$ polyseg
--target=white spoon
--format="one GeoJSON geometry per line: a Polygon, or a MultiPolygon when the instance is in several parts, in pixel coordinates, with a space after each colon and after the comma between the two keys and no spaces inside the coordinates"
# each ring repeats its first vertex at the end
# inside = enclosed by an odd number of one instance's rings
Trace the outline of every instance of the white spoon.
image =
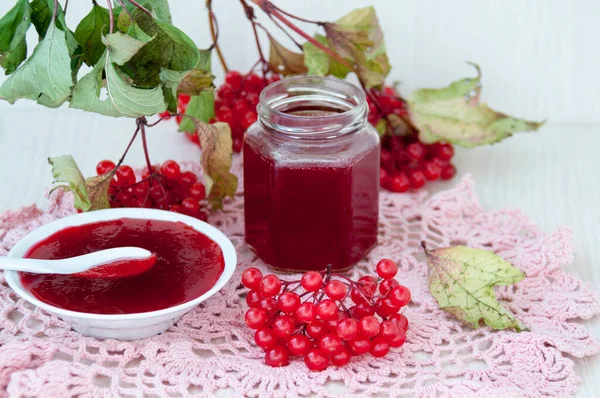
{"type": "Polygon", "coordinates": [[[39,274],[73,274],[78,276],[106,278],[111,278],[135,275],[147,271],[156,263],[156,257],[148,250],[136,247],[122,247],[103,250],[71,258],[56,260],[46,260],[27,258],[0,257],[0,269],[29,272],[39,274]]]}

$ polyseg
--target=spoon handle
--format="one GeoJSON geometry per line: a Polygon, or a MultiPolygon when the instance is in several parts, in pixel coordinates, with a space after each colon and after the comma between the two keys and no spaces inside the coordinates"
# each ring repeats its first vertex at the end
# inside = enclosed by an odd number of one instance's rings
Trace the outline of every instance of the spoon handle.
{"type": "Polygon", "coordinates": [[[134,247],[122,247],[118,248],[108,249],[66,259],[54,260],[45,260],[29,258],[0,257],[0,269],[18,271],[29,272],[41,274],[71,274],[85,271],[98,266],[120,260],[137,259],[142,259],[150,257],[152,253],[145,249],[134,247]]]}

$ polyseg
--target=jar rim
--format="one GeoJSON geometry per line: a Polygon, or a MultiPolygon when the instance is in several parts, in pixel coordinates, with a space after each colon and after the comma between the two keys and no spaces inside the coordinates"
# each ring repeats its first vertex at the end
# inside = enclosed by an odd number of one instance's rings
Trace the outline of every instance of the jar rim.
{"type": "Polygon", "coordinates": [[[367,110],[365,93],[361,88],[345,80],[328,76],[297,76],[280,80],[269,85],[260,93],[258,109],[259,120],[263,126],[292,138],[307,139],[334,138],[356,129],[357,126],[365,122],[367,110]],[[327,106],[340,111],[329,114],[309,115],[297,115],[281,109],[287,105],[291,105],[302,102],[307,103],[316,102],[323,106],[327,106]]]}

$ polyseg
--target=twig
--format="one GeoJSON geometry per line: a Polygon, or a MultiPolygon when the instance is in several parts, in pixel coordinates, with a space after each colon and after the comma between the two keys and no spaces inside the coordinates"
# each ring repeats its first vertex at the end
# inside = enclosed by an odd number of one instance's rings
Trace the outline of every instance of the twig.
{"type": "Polygon", "coordinates": [[[145,158],[147,166],[149,171],[153,170],[149,157],[147,143],[145,129],[146,124],[147,126],[147,121],[145,117],[143,116],[137,119],[136,118],[136,122],[140,128],[141,132],[143,148],[145,158]]]}
{"type": "Polygon", "coordinates": [[[354,66],[344,58],[303,31],[286,18],[285,16],[272,6],[271,2],[260,0],[250,0],[261,7],[265,13],[273,15],[296,33],[327,54],[348,68],[354,71],[354,66]]]}
{"type": "Polygon", "coordinates": [[[132,137],[125,150],[123,154],[117,163],[117,166],[116,164],[115,169],[117,169],[123,162],[127,154],[138,134],[140,130],[140,128],[139,123],[132,137]]]}
{"type": "Polygon", "coordinates": [[[128,0],[129,2],[139,9],[147,14],[152,17],[152,13],[146,8],[137,2],[138,1],[132,0],[128,0]]]}
{"type": "Polygon", "coordinates": [[[269,14],[270,15],[268,15],[270,19],[290,40],[302,51],[303,51],[303,47],[297,42],[291,34],[280,25],[278,21],[269,14]]]}
{"type": "Polygon", "coordinates": [[[228,72],[228,68],[218,43],[219,29],[217,20],[215,15],[212,9],[212,0],[206,0],[206,5],[208,10],[209,18],[209,24],[211,36],[213,41],[213,45],[211,47],[215,49],[217,53],[221,65],[225,72],[228,72]]]}
{"type": "Polygon", "coordinates": [[[324,25],[324,22],[310,20],[296,16],[280,8],[271,2],[269,1],[265,1],[272,7],[281,13],[289,17],[306,23],[315,24],[320,26],[324,25]]]}
{"type": "Polygon", "coordinates": [[[109,12],[109,18],[110,22],[109,33],[113,33],[114,27],[114,18],[112,4],[112,0],[106,0],[109,12]]]}
{"type": "Polygon", "coordinates": [[[253,9],[246,2],[246,0],[240,0],[245,12],[247,19],[251,22],[257,48],[259,53],[260,59],[263,65],[262,69],[263,75],[263,79],[268,69],[268,62],[267,62],[261,47],[257,29],[257,22],[253,19],[255,19],[253,9]]]}
{"type": "Polygon", "coordinates": [[[65,3],[63,11],[64,15],[66,16],[68,6],[69,2],[69,0],[65,0],[65,3]]]}

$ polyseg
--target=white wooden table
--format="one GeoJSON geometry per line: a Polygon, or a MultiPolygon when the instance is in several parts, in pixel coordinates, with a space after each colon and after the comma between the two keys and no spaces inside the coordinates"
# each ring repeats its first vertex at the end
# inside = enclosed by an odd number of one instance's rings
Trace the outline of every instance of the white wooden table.
{"type": "MultiPolygon", "coordinates": [[[[568,270],[576,273],[594,287],[600,290],[600,256],[598,248],[600,241],[600,125],[549,124],[538,133],[521,134],[494,146],[470,150],[458,150],[455,158],[460,177],[468,172],[473,174],[482,204],[486,209],[520,208],[547,233],[561,226],[568,226],[573,229],[577,254],[574,263],[567,266],[568,270]]],[[[44,206],[44,191],[52,179],[46,157],[69,153],[73,155],[86,175],[94,174],[96,163],[102,159],[118,160],[133,131],[135,123],[131,120],[108,118],[67,109],[51,110],[21,106],[11,107],[4,103],[0,105],[0,211],[35,202],[44,206]]],[[[171,158],[178,160],[197,160],[201,151],[176,132],[174,122],[166,122],[149,130],[150,157],[154,163],[171,158]]],[[[582,360],[576,360],[576,370],[582,379],[578,392],[581,397],[598,396],[600,389],[600,358],[596,356],[582,360]]],[[[143,165],[141,144],[134,147],[127,159],[127,163],[137,167],[143,165]]],[[[600,340],[600,317],[586,323],[596,338],[600,340]]],[[[458,178],[454,182],[440,183],[430,189],[443,189],[453,185],[458,178]]]]}

